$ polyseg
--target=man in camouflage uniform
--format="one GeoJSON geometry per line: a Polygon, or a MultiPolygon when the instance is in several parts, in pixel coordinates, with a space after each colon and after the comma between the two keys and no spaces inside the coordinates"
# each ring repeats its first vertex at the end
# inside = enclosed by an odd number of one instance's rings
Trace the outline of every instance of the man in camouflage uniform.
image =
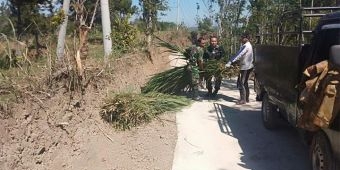
{"type": "Polygon", "coordinates": [[[199,81],[200,83],[199,76],[199,70],[202,70],[203,68],[203,58],[205,42],[205,39],[201,37],[197,40],[197,44],[189,49],[191,50],[190,54],[189,65],[191,73],[191,80],[192,98],[195,100],[200,100],[203,99],[199,96],[198,91],[199,81]]]}

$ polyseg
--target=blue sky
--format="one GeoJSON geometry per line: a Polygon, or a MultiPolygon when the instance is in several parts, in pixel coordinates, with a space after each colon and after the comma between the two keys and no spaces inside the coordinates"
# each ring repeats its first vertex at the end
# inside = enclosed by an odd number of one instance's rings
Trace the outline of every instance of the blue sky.
{"type": "MultiPolygon", "coordinates": [[[[208,7],[208,1],[206,0],[179,0],[179,23],[183,22],[187,26],[196,26],[196,17],[197,15],[202,18],[204,15],[209,16],[208,7]],[[197,12],[197,7],[196,3],[198,3],[200,7],[200,8],[197,12]]],[[[177,18],[177,0],[168,0],[168,4],[170,8],[169,10],[165,12],[166,16],[159,17],[161,21],[166,21],[175,22],[176,24],[177,18]]],[[[140,1],[138,0],[133,0],[133,4],[137,6],[139,6],[138,2],[140,1]]]]}

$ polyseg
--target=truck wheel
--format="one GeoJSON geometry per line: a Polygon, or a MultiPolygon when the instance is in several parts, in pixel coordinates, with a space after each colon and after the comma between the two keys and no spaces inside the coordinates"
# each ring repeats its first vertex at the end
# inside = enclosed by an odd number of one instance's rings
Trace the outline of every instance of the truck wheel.
{"type": "Polygon", "coordinates": [[[254,87],[256,94],[256,101],[262,101],[262,94],[261,96],[262,91],[260,86],[256,78],[254,80],[254,87]]]}
{"type": "Polygon", "coordinates": [[[257,94],[255,99],[257,100],[255,101],[261,101],[262,100],[260,96],[260,95],[257,94]]]}
{"type": "Polygon", "coordinates": [[[269,102],[269,99],[268,94],[265,94],[262,99],[262,118],[264,127],[271,130],[272,129],[276,129],[278,126],[278,120],[279,114],[276,109],[276,106],[269,102]]]}
{"type": "Polygon", "coordinates": [[[332,153],[331,147],[329,142],[326,136],[323,132],[318,132],[314,137],[311,146],[311,156],[312,170],[336,170],[335,164],[332,153]]]}

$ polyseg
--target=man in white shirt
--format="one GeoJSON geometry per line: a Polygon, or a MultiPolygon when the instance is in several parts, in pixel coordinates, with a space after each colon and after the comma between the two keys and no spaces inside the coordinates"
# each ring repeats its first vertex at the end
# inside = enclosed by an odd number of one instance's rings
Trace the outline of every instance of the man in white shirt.
{"type": "Polygon", "coordinates": [[[244,104],[248,102],[249,102],[249,91],[248,82],[249,76],[254,67],[253,64],[253,50],[252,46],[249,41],[250,37],[248,33],[243,33],[240,39],[240,40],[242,44],[241,48],[235,56],[231,57],[231,58],[225,66],[227,68],[231,66],[234,62],[239,61],[240,65],[240,73],[238,77],[237,84],[238,87],[240,92],[240,100],[235,104],[244,104]]]}

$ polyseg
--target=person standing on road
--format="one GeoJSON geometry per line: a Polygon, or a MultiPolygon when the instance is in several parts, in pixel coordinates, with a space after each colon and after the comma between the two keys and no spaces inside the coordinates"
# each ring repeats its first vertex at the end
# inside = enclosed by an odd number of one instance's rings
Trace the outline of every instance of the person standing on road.
{"type": "Polygon", "coordinates": [[[192,97],[193,99],[199,101],[203,99],[199,96],[199,81],[200,83],[199,70],[203,70],[203,57],[205,44],[205,40],[203,37],[199,37],[201,38],[198,38],[197,43],[195,46],[189,48],[189,56],[190,54],[189,63],[189,69],[191,73],[191,81],[192,97]]]}
{"type": "MultiPolygon", "coordinates": [[[[204,55],[204,62],[215,60],[218,61],[223,60],[223,59],[225,56],[225,51],[223,47],[218,45],[218,40],[217,36],[214,35],[210,37],[210,44],[206,49],[204,55]]],[[[220,75],[214,74],[216,75],[207,75],[205,76],[206,82],[206,88],[208,89],[207,96],[208,97],[215,97],[219,91],[222,79],[222,75],[220,75]],[[215,79],[214,84],[214,91],[211,90],[213,90],[212,83],[212,77],[214,76],[215,79]]]]}
{"type": "Polygon", "coordinates": [[[252,46],[250,42],[250,37],[248,33],[245,33],[241,35],[240,42],[243,44],[237,54],[230,59],[225,66],[227,68],[231,67],[231,64],[235,63],[236,61],[240,61],[240,71],[237,82],[237,85],[239,89],[240,93],[240,100],[235,104],[244,104],[248,102],[249,102],[249,91],[248,82],[249,76],[254,67],[253,62],[253,50],[252,46]]]}

